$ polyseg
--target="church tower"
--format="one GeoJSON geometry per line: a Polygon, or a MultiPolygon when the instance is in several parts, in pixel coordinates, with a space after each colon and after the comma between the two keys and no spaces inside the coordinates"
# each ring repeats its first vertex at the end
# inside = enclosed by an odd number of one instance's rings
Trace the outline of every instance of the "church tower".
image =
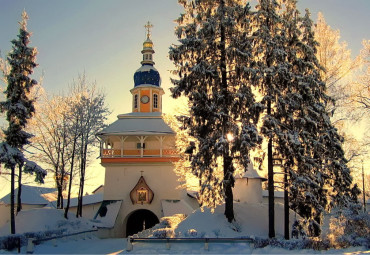
{"type": "Polygon", "coordinates": [[[160,74],[154,66],[153,55],[154,53],[150,30],[153,26],[148,22],[145,26],[147,32],[146,39],[143,44],[141,67],[134,73],[134,86],[130,91],[132,95],[132,112],[118,115],[117,120],[101,131],[97,135],[100,141],[100,150],[101,164],[105,169],[104,200],[95,218],[96,222],[101,223],[99,231],[102,237],[123,237],[131,235],[153,226],[158,223],[161,217],[170,216],[177,213],[188,214],[194,209],[194,200],[188,197],[185,190],[178,189],[179,185],[178,178],[174,172],[174,162],[178,161],[179,157],[176,150],[175,141],[175,133],[164,121],[162,117],[162,96],[164,92],[161,86],[160,74]]]}
{"type": "Polygon", "coordinates": [[[153,55],[155,52],[153,49],[153,43],[151,39],[151,35],[150,30],[153,26],[148,22],[145,26],[147,30],[147,37],[143,44],[143,49],[141,52],[143,55],[143,59],[141,63],[142,66],[135,72],[134,77],[134,88],[130,91],[133,97],[132,112],[162,112],[162,96],[164,93],[163,89],[160,87],[161,83],[160,75],[156,68],[154,67],[155,63],[153,60],[153,55]]]}

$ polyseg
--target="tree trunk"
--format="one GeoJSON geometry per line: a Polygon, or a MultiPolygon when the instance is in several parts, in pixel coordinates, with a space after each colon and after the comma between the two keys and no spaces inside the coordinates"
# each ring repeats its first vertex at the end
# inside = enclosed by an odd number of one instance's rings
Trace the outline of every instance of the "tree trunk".
{"type": "Polygon", "coordinates": [[[59,209],[63,209],[63,200],[62,191],[59,179],[57,182],[57,193],[58,191],[57,200],[57,208],[59,209]]]}
{"type": "Polygon", "coordinates": [[[67,204],[65,208],[64,216],[67,220],[68,218],[68,213],[70,205],[71,190],[72,186],[73,171],[74,165],[75,154],[76,142],[77,138],[75,138],[73,144],[71,160],[70,172],[69,179],[69,186],[68,191],[67,204]]]}
{"type": "Polygon", "coordinates": [[[233,203],[233,193],[232,189],[233,185],[233,177],[231,171],[230,173],[230,169],[232,161],[230,156],[225,156],[224,159],[224,182],[225,202],[225,215],[229,222],[231,222],[234,220],[233,203]]]}
{"type": "Polygon", "coordinates": [[[287,168],[284,168],[284,238],[287,240],[289,240],[289,201],[288,182],[288,173],[287,168]]]}
{"type": "MultiPolygon", "coordinates": [[[[225,215],[229,222],[231,222],[234,220],[233,201],[233,193],[232,189],[233,185],[233,178],[231,169],[232,159],[229,155],[228,147],[224,153],[223,157],[224,161],[223,169],[224,173],[224,180],[223,178],[224,183],[225,203],[225,215]]],[[[226,108],[228,107],[227,97],[228,89],[227,79],[226,64],[226,54],[225,43],[226,39],[225,32],[225,28],[223,24],[225,8],[224,5],[225,5],[224,0],[220,0],[220,11],[222,12],[220,16],[220,61],[221,81],[222,93],[224,96],[225,101],[223,103],[223,107],[226,108]]],[[[228,131],[227,128],[227,121],[229,120],[223,118],[222,121],[223,131],[223,135],[227,136],[226,135],[228,131]]]]}
{"type": "Polygon", "coordinates": [[[81,189],[80,210],[79,215],[80,213],[80,217],[82,217],[83,204],[84,186],[85,177],[86,167],[87,150],[88,144],[88,135],[87,137],[84,146],[83,153],[82,168],[81,185],[81,189]]]}
{"type": "Polygon", "coordinates": [[[19,167],[18,180],[18,186],[17,203],[17,215],[22,209],[22,203],[21,199],[22,189],[22,166],[20,163],[19,167]]]}
{"type": "Polygon", "coordinates": [[[15,193],[14,189],[15,185],[15,168],[13,165],[11,168],[11,187],[10,208],[10,214],[11,234],[15,234],[15,213],[14,215],[15,209],[15,205],[14,201],[15,196],[14,192],[15,193]]]}
{"type": "Polygon", "coordinates": [[[79,195],[78,200],[77,217],[82,217],[83,196],[84,188],[84,181],[86,164],[87,138],[83,139],[85,138],[82,137],[81,151],[81,155],[80,174],[80,180],[79,195]]]}
{"type": "MultiPolygon", "coordinates": [[[[274,178],[273,165],[272,144],[272,137],[270,137],[268,143],[268,195],[269,193],[268,205],[269,211],[268,209],[269,227],[269,238],[271,238],[275,237],[275,226],[274,199],[274,178]]],[[[267,105],[267,115],[271,117],[271,101],[269,98],[267,105]]]]}

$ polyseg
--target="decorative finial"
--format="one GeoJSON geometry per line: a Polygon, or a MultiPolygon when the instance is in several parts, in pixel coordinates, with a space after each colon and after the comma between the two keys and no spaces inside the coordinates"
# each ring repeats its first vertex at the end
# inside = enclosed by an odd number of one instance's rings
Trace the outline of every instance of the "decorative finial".
{"type": "Polygon", "coordinates": [[[145,171],[139,171],[141,172],[141,176],[143,176],[143,172],[145,171]]]}
{"type": "Polygon", "coordinates": [[[149,39],[151,35],[151,31],[150,30],[153,26],[153,24],[152,24],[148,21],[146,25],[144,27],[146,28],[147,32],[147,38],[149,39]]]}

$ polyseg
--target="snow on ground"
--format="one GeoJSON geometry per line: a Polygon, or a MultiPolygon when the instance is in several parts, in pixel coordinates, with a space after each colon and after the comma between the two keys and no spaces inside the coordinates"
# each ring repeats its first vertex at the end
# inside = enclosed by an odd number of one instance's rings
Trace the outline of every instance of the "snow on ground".
{"type": "MultiPolygon", "coordinates": [[[[236,222],[232,224],[228,223],[228,222],[224,215],[224,205],[218,206],[213,214],[208,208],[203,211],[199,209],[189,216],[176,227],[175,232],[179,237],[187,237],[191,236],[196,237],[249,237],[253,236],[258,237],[268,237],[268,211],[267,204],[259,203],[234,203],[234,213],[236,222]]],[[[277,203],[275,206],[275,227],[277,236],[283,236],[284,231],[283,220],[283,205],[277,203]]],[[[294,220],[295,214],[291,211],[290,218],[290,225],[292,225],[294,220]]]]}
{"type": "MultiPolygon", "coordinates": [[[[167,249],[165,243],[160,243],[150,244],[146,243],[134,244],[133,251],[126,251],[126,239],[122,238],[116,239],[97,239],[97,238],[82,240],[74,240],[73,238],[69,240],[58,240],[55,247],[51,241],[46,242],[35,247],[34,254],[349,254],[369,254],[370,251],[363,247],[351,247],[346,249],[322,251],[308,250],[288,250],[269,246],[259,249],[253,249],[247,244],[239,243],[231,244],[209,243],[209,250],[205,250],[203,243],[188,244],[172,243],[170,249],[167,249]]],[[[18,252],[15,250],[10,252],[4,250],[0,250],[0,254],[14,254],[18,252]]],[[[26,248],[22,247],[21,253],[26,253],[26,248]]]]}
{"type": "MultiPolygon", "coordinates": [[[[82,218],[76,218],[75,214],[69,213],[68,216],[69,220],[64,218],[64,210],[59,210],[52,208],[40,208],[34,209],[26,210],[19,212],[16,218],[16,233],[36,232],[43,231],[52,230],[65,229],[69,232],[77,232],[82,231],[89,230],[93,229],[93,223],[86,219],[82,218]]],[[[0,236],[10,235],[10,229],[9,224],[6,224],[0,228],[0,236]]]]}
{"type": "MultiPolygon", "coordinates": [[[[347,249],[339,250],[318,251],[314,250],[288,250],[269,246],[262,248],[255,249],[248,243],[239,242],[233,243],[209,243],[209,250],[204,250],[204,242],[190,243],[171,243],[170,248],[168,250],[165,243],[134,243],[132,251],[128,252],[126,249],[127,240],[125,238],[109,239],[100,239],[89,233],[90,237],[84,238],[77,236],[73,236],[53,241],[48,241],[35,246],[34,253],[37,254],[366,254],[370,254],[370,250],[363,247],[351,247],[347,249]]],[[[175,227],[175,231],[178,236],[187,236],[183,233],[197,233],[196,236],[213,237],[225,237],[250,236],[253,232],[254,236],[263,235],[267,220],[266,213],[261,212],[266,209],[261,206],[251,204],[235,203],[235,212],[236,218],[239,223],[232,225],[227,222],[223,214],[223,205],[216,209],[214,215],[208,210],[201,211],[197,210],[181,223],[175,227]],[[233,230],[233,228],[239,229],[239,232],[233,230]],[[194,229],[194,231],[189,231],[189,229],[194,229]]],[[[16,218],[16,227],[18,233],[34,231],[35,232],[63,228],[67,228],[72,232],[84,231],[93,227],[90,221],[82,218],[76,219],[74,215],[69,214],[69,220],[63,219],[63,210],[58,210],[50,208],[34,209],[26,211],[22,211],[16,218]]],[[[0,236],[9,234],[9,226],[7,225],[0,229],[0,236]]],[[[0,250],[0,254],[13,254],[18,252],[16,250],[10,251],[0,250]]],[[[22,247],[21,253],[26,253],[26,247],[22,247]]]]}

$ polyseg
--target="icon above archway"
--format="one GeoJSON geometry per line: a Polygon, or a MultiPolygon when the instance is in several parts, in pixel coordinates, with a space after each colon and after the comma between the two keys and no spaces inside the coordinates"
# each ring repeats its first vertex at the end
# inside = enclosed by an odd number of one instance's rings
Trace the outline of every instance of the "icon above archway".
{"type": "Polygon", "coordinates": [[[154,197],[154,193],[153,192],[149,187],[146,182],[143,176],[141,176],[138,182],[135,187],[134,187],[130,193],[130,198],[133,204],[150,204],[152,201],[154,197]]]}

